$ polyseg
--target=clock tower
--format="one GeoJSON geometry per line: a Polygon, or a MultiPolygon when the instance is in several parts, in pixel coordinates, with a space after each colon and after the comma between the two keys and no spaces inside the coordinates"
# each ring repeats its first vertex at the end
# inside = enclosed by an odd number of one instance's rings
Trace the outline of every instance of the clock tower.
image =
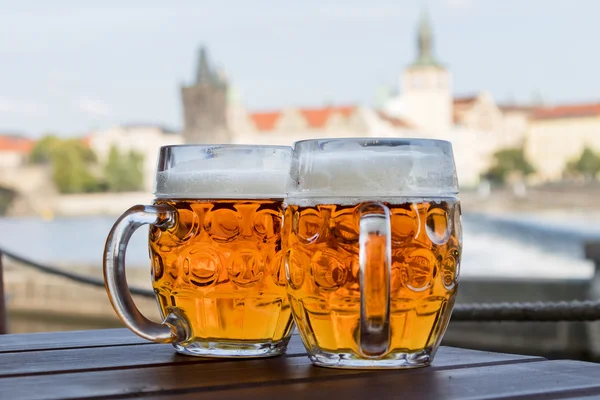
{"type": "Polygon", "coordinates": [[[421,17],[417,32],[417,46],[418,52],[416,60],[405,70],[401,79],[403,115],[417,127],[426,133],[437,136],[449,131],[453,125],[452,114],[452,77],[448,70],[435,58],[433,51],[433,35],[428,16],[424,11],[421,17]]]}

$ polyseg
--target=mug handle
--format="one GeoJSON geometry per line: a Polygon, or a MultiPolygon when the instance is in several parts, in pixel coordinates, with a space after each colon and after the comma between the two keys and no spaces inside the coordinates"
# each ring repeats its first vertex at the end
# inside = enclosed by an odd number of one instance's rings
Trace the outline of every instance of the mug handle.
{"type": "Polygon", "coordinates": [[[360,269],[359,275],[360,287],[360,319],[359,350],[365,358],[379,358],[389,351],[390,343],[390,312],[391,252],[391,230],[390,209],[380,202],[369,202],[360,207],[359,259],[360,269]]]}
{"type": "Polygon", "coordinates": [[[127,282],[125,270],[125,260],[127,244],[135,230],[146,224],[151,224],[164,229],[174,226],[176,219],[176,211],[168,205],[136,205],[127,210],[114,224],[108,236],[104,251],[103,270],[106,290],[110,301],[117,315],[128,328],[141,337],[148,340],[161,343],[170,343],[178,340],[178,330],[176,324],[168,322],[168,318],[161,324],[155,323],[144,316],[136,306],[132,298],[127,282]]]}

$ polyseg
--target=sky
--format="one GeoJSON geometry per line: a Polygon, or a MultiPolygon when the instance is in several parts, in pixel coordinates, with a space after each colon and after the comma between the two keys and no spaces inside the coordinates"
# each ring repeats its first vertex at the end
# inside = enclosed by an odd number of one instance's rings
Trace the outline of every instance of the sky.
{"type": "Polygon", "coordinates": [[[529,102],[537,92],[547,104],[600,101],[600,53],[595,42],[600,38],[600,2],[595,0],[372,0],[364,1],[298,0],[142,1],[0,0],[0,132],[19,132],[35,138],[50,132],[65,136],[79,135],[121,123],[157,123],[177,130],[182,128],[182,108],[178,89],[193,78],[199,45],[207,45],[212,59],[222,67],[250,110],[267,110],[293,106],[321,106],[327,104],[372,105],[379,87],[398,85],[401,72],[415,57],[416,27],[421,11],[426,7],[433,26],[435,55],[453,72],[455,95],[468,95],[487,89],[498,102],[529,102]]]}

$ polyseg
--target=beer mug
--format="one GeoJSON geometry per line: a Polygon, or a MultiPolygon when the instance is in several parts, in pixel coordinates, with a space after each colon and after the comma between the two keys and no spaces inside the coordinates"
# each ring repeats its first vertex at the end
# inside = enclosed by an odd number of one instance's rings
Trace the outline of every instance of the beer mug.
{"type": "Polygon", "coordinates": [[[321,366],[347,368],[406,368],[426,366],[432,361],[449,321],[456,295],[462,246],[461,219],[457,180],[451,144],[445,141],[413,139],[334,139],[299,141],[294,146],[284,210],[283,245],[288,292],[296,325],[313,363],[321,366]]]}
{"type": "Polygon", "coordinates": [[[272,146],[211,145],[162,146],[159,156],[154,204],[133,206],[117,220],[108,237],[104,255],[104,277],[107,291],[114,309],[124,324],[136,334],[151,341],[173,344],[177,352],[188,355],[222,357],[257,357],[272,356],[284,353],[291,335],[293,321],[287,295],[281,248],[281,230],[284,192],[292,148],[272,146]],[[149,223],[149,243],[152,284],[163,320],[161,324],[147,320],[136,307],[127,286],[124,261],[127,244],[135,229],[149,223]]]}

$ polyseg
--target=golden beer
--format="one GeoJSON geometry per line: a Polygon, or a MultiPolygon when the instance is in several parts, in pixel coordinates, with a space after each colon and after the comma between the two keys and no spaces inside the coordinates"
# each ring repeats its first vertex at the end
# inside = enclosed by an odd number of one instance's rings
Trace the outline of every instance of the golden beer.
{"type": "MultiPolygon", "coordinates": [[[[337,199],[322,203],[318,198],[302,201],[285,206],[284,243],[289,295],[295,320],[312,360],[325,365],[338,363],[334,359],[364,358],[360,348],[359,335],[361,312],[359,245],[360,204],[351,204],[352,200],[337,199]],[[322,362],[319,357],[326,353],[329,361],[322,362]]],[[[395,360],[399,357],[434,354],[448,323],[456,294],[462,244],[459,201],[455,198],[401,199],[380,199],[389,210],[391,231],[390,320],[390,339],[388,352],[377,358],[395,360]]],[[[375,291],[365,299],[367,304],[378,305],[388,297],[375,291]]],[[[366,254],[376,263],[383,263],[375,254],[366,254]]],[[[369,279],[382,280],[375,270],[369,279]]],[[[288,199],[292,203],[297,199],[288,199]]]]}
{"type": "Polygon", "coordinates": [[[228,341],[235,344],[280,342],[279,345],[285,347],[291,333],[292,323],[291,310],[286,293],[286,284],[282,261],[281,238],[282,199],[222,200],[162,200],[155,200],[155,205],[169,205],[176,211],[176,221],[173,227],[164,230],[155,226],[151,227],[149,238],[151,252],[153,285],[163,317],[174,314],[187,325],[184,329],[189,332],[185,342],[207,343],[213,340],[225,345],[228,341]]]}

